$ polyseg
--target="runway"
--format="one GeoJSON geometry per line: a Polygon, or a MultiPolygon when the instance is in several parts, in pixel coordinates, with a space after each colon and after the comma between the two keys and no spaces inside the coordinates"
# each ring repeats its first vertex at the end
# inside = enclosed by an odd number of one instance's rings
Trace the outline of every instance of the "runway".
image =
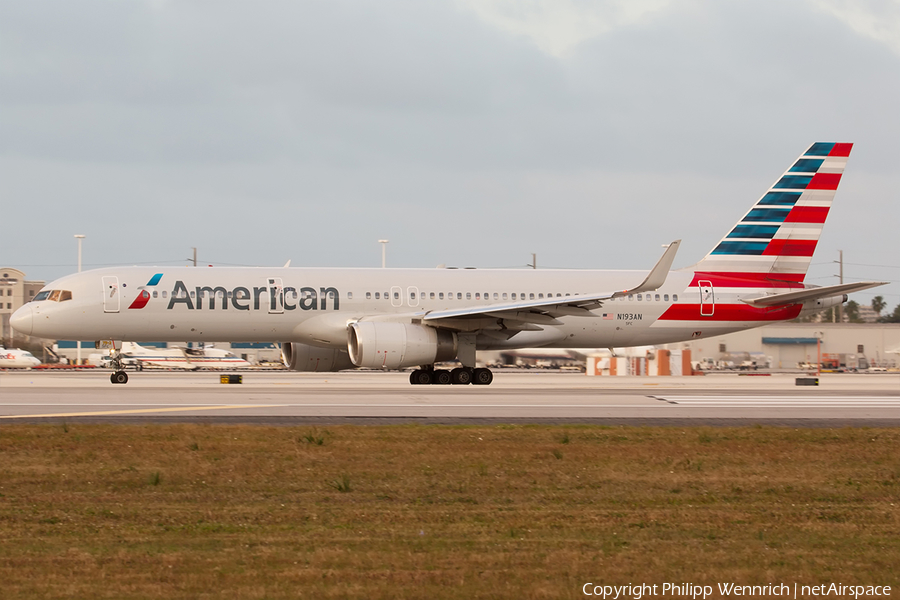
{"type": "Polygon", "coordinates": [[[277,371],[244,371],[242,385],[222,385],[217,372],[133,372],[127,385],[111,385],[108,371],[0,371],[0,424],[14,422],[80,421],[145,423],[154,422],[206,422],[292,424],[313,423],[506,423],[683,424],[773,424],[797,426],[900,426],[900,374],[823,374],[818,387],[796,387],[794,375],[747,377],[734,374],[662,378],[588,377],[579,373],[500,371],[491,386],[410,386],[406,373],[354,372],[320,374],[277,371]]]}

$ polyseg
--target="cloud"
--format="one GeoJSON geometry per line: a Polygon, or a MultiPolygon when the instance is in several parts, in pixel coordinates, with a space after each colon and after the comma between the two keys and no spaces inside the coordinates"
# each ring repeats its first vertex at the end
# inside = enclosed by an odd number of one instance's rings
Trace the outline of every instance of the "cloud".
{"type": "Polygon", "coordinates": [[[833,15],[857,33],[883,44],[896,54],[900,56],[900,3],[896,0],[811,0],[812,5],[824,12],[833,15]]]}
{"type": "Polygon", "coordinates": [[[544,52],[557,58],[569,58],[580,43],[622,27],[626,27],[657,16],[672,4],[672,0],[605,0],[601,2],[587,0],[460,0],[460,4],[473,12],[486,23],[504,32],[527,37],[544,52]]]}

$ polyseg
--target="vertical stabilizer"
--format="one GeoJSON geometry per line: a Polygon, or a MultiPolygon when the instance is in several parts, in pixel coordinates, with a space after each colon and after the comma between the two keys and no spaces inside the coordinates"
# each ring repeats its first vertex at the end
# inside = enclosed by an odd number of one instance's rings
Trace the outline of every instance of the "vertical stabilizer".
{"type": "Polygon", "coordinates": [[[812,145],[776,182],[704,259],[694,267],[694,271],[741,279],[772,281],[803,282],[852,147],[851,143],[819,143],[812,145]]]}

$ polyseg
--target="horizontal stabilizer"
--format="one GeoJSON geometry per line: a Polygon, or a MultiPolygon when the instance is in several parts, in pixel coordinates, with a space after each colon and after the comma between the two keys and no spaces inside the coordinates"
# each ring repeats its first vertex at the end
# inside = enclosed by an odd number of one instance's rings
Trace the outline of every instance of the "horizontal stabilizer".
{"type": "Polygon", "coordinates": [[[832,297],[859,291],[887,284],[889,282],[869,282],[840,284],[831,286],[809,288],[792,292],[770,295],[752,299],[744,299],[743,302],[755,306],[761,307],[792,304],[823,298],[832,297]]]}

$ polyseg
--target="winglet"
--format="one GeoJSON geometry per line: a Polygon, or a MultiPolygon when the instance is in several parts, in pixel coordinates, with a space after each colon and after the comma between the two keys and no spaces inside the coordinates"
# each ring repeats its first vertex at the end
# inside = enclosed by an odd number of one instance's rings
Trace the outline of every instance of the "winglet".
{"type": "Polygon", "coordinates": [[[681,240],[677,240],[669,244],[665,252],[643,282],[635,288],[616,293],[614,296],[619,297],[629,294],[639,293],[650,290],[655,290],[662,286],[665,282],[672,265],[681,240]]]}

